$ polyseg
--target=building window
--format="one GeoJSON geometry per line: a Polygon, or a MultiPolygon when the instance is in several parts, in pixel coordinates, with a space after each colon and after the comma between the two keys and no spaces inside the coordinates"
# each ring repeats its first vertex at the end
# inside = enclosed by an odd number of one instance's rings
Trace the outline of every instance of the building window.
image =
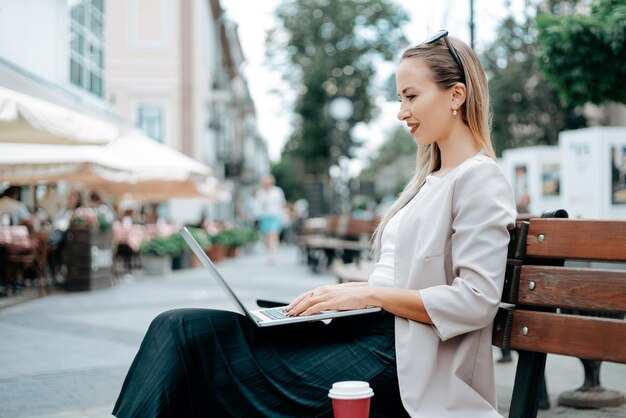
{"type": "Polygon", "coordinates": [[[163,108],[157,105],[152,105],[143,104],[138,107],[137,116],[137,126],[143,130],[149,137],[160,143],[164,143],[164,113],[163,108]]]}
{"type": "Polygon", "coordinates": [[[103,81],[104,77],[104,59],[103,55],[104,45],[104,27],[105,23],[104,10],[104,0],[68,0],[70,7],[70,82],[75,85],[99,97],[104,97],[103,81]]]}

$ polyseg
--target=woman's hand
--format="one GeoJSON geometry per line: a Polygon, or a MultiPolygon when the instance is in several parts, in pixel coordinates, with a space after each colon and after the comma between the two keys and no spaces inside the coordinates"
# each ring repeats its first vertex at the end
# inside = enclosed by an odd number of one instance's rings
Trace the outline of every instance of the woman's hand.
{"type": "Polygon", "coordinates": [[[350,310],[368,307],[367,303],[370,287],[365,283],[344,283],[346,284],[329,285],[316,288],[300,295],[289,304],[286,309],[287,313],[293,316],[301,315],[305,316],[313,314],[323,310],[350,310]]]}

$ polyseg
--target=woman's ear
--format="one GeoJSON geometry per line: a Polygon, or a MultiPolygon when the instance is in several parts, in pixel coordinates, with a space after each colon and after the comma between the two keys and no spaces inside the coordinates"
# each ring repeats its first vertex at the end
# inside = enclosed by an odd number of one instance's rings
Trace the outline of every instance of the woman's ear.
{"type": "Polygon", "coordinates": [[[458,82],[452,88],[452,92],[451,105],[452,109],[458,109],[465,103],[466,99],[466,88],[465,84],[458,82]]]}

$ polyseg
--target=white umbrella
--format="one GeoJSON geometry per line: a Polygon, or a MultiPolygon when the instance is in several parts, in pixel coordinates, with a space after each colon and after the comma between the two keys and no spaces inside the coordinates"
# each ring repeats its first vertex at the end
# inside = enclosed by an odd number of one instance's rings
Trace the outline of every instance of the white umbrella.
{"type": "Polygon", "coordinates": [[[134,129],[107,144],[104,148],[103,158],[108,161],[110,166],[117,166],[124,169],[131,168],[138,176],[139,181],[161,180],[184,181],[192,179],[203,180],[211,174],[211,169],[198,161],[179,152],[168,146],[159,143],[146,136],[142,131],[134,129]]]}
{"type": "Polygon", "coordinates": [[[203,164],[165,145],[159,143],[149,138],[141,130],[131,130],[124,135],[116,139],[104,147],[103,158],[108,166],[117,167],[121,169],[131,168],[136,176],[136,180],[130,184],[121,184],[109,183],[102,185],[101,189],[107,193],[118,196],[128,193],[135,199],[143,201],[162,201],[170,198],[195,197],[202,197],[219,201],[230,201],[230,194],[218,180],[211,175],[212,170],[203,164]]]}
{"type": "Polygon", "coordinates": [[[62,145],[19,143],[0,143],[0,181],[16,184],[31,184],[63,180],[77,182],[86,185],[100,184],[109,182],[118,183],[133,183],[137,181],[137,176],[130,168],[111,163],[110,159],[101,153],[106,147],[94,145],[62,145]]]}
{"type": "Polygon", "coordinates": [[[145,201],[159,201],[182,197],[201,197],[217,201],[230,201],[230,194],[223,184],[211,175],[211,168],[167,146],[160,144],[149,138],[141,131],[134,129],[105,145],[63,145],[0,143],[0,180],[16,184],[30,184],[63,180],[88,187],[96,187],[106,193],[119,197],[130,193],[134,199],[145,201]]]}
{"type": "Polygon", "coordinates": [[[0,86],[0,142],[64,144],[104,144],[114,139],[120,134],[116,125],[49,102],[32,97],[0,86]]]}

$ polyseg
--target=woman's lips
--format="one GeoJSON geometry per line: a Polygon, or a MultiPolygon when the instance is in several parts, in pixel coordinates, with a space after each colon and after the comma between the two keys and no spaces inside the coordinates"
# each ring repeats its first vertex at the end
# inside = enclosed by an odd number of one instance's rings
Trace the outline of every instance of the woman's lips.
{"type": "Polygon", "coordinates": [[[412,134],[416,131],[420,124],[408,124],[407,126],[409,127],[411,134],[412,134]]]}

